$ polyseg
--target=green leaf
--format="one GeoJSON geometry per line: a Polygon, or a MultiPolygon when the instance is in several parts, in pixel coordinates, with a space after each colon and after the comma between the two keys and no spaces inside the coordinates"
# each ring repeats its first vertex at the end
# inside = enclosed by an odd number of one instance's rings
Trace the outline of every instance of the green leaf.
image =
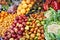
{"type": "Polygon", "coordinates": [[[47,40],[51,40],[51,38],[47,32],[45,32],[45,39],[47,40]]]}
{"type": "Polygon", "coordinates": [[[60,40],[60,29],[59,29],[57,34],[56,35],[57,40],[60,40]]]}
{"type": "Polygon", "coordinates": [[[51,33],[49,33],[50,36],[52,40],[55,40],[56,39],[55,34],[51,33]]]}

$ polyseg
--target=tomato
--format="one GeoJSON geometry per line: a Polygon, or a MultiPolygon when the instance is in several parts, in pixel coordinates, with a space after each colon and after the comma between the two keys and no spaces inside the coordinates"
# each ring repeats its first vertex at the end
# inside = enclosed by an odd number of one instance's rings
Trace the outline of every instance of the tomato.
{"type": "Polygon", "coordinates": [[[58,4],[58,9],[60,9],[60,1],[58,4]]]}
{"type": "Polygon", "coordinates": [[[57,1],[55,0],[46,0],[46,3],[49,4],[53,1],[57,1]]]}
{"type": "Polygon", "coordinates": [[[48,10],[48,4],[46,3],[44,4],[43,5],[44,10],[48,10]]]}
{"type": "Polygon", "coordinates": [[[58,10],[58,5],[56,1],[52,1],[51,6],[52,7],[56,10],[58,10]]]}

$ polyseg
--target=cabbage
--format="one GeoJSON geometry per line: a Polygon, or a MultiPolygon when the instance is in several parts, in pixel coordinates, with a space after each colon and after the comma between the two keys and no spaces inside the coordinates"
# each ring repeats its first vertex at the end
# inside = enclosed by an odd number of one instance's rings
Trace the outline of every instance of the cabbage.
{"type": "Polygon", "coordinates": [[[47,18],[46,17],[44,27],[45,33],[44,31],[45,37],[45,39],[48,40],[60,40],[60,10],[57,11],[57,13],[54,9],[50,8],[50,10],[47,10],[49,11],[44,13],[51,13],[49,17],[48,15],[47,18]]]}

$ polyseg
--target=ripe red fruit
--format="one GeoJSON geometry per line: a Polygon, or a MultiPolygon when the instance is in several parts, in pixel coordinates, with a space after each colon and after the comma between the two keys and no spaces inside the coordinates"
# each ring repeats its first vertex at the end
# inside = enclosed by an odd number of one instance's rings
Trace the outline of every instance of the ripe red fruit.
{"type": "Polygon", "coordinates": [[[24,22],[24,19],[20,20],[23,22],[24,22]]]}
{"type": "Polygon", "coordinates": [[[14,21],[15,25],[17,22],[15,19],[14,21]]]}
{"type": "Polygon", "coordinates": [[[24,16],[23,15],[23,19],[26,19],[28,17],[24,16]]]}
{"type": "Polygon", "coordinates": [[[6,32],[4,35],[5,36],[7,36],[6,32]]]}
{"type": "Polygon", "coordinates": [[[7,35],[8,38],[12,37],[11,36],[11,34],[7,35]]]}
{"type": "Polygon", "coordinates": [[[46,3],[49,4],[50,4],[52,0],[46,0],[46,3]]]}
{"type": "Polygon", "coordinates": [[[19,16],[19,20],[22,20],[22,18],[23,17],[19,16]]]}
{"type": "Polygon", "coordinates": [[[18,34],[21,35],[22,35],[23,32],[22,31],[18,31],[18,34]]]}
{"type": "Polygon", "coordinates": [[[10,30],[11,33],[14,33],[14,30],[10,30]]]}
{"type": "Polygon", "coordinates": [[[18,30],[17,27],[16,29],[15,27],[14,30],[17,34],[18,30]]]}
{"type": "Polygon", "coordinates": [[[15,17],[17,18],[14,20],[18,21],[19,19],[19,17],[15,17]]]}
{"type": "Polygon", "coordinates": [[[19,24],[18,26],[19,28],[23,27],[23,24],[19,24]]]}
{"type": "Polygon", "coordinates": [[[19,35],[17,35],[18,40],[20,38],[22,37],[19,35]]]}
{"type": "Polygon", "coordinates": [[[48,5],[49,4],[45,3],[43,5],[44,10],[48,10],[48,5]]]}
{"type": "Polygon", "coordinates": [[[21,31],[24,31],[24,29],[25,28],[21,27],[21,31]]]}
{"type": "Polygon", "coordinates": [[[19,21],[17,22],[21,24],[23,22],[21,20],[17,20],[19,21]]]}
{"type": "Polygon", "coordinates": [[[27,24],[24,22],[21,23],[25,26],[27,24]]]}
{"type": "Polygon", "coordinates": [[[12,26],[15,27],[16,26],[13,22],[12,26]]]}
{"type": "Polygon", "coordinates": [[[11,24],[10,28],[13,29],[13,26],[11,24]]]}
{"type": "Polygon", "coordinates": [[[27,20],[29,19],[25,19],[25,22],[29,21],[27,20]]]}
{"type": "Polygon", "coordinates": [[[7,40],[7,37],[4,37],[4,40],[7,40]]]}
{"type": "MultiPolygon", "coordinates": [[[[25,15],[21,15],[17,17],[16,18],[13,23],[8,30],[5,35],[6,35],[6,38],[7,36],[10,40],[10,38],[14,38],[14,40],[19,40],[21,36],[22,38],[23,34],[25,25],[26,27],[27,17],[25,15]],[[9,32],[11,33],[8,33],[9,32]]],[[[5,38],[5,37],[3,38],[7,40],[9,40],[5,38]]]]}
{"type": "Polygon", "coordinates": [[[60,1],[58,4],[58,8],[60,11],[60,1]]]}
{"type": "Polygon", "coordinates": [[[52,1],[51,6],[56,10],[58,10],[58,5],[56,1],[52,1]]]}
{"type": "Polygon", "coordinates": [[[13,40],[20,40],[17,38],[15,39],[13,40]]]}
{"type": "Polygon", "coordinates": [[[18,37],[14,34],[12,34],[12,37],[14,38],[18,37]]]}

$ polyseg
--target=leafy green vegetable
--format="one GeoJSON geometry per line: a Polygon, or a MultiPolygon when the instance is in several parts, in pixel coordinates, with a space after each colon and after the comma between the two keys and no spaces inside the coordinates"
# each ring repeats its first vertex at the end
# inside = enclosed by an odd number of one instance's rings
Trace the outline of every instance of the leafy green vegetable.
{"type": "Polygon", "coordinates": [[[57,33],[59,34],[56,34],[56,36],[57,40],[60,40],[60,28],[57,33]]]}
{"type": "MultiPolygon", "coordinates": [[[[57,11],[57,12],[54,9],[51,8],[48,10],[48,12],[45,12],[45,15],[46,13],[51,13],[49,17],[45,19],[44,30],[45,30],[45,38],[46,40],[60,40],[60,30],[59,30],[60,29],[60,26],[57,26],[57,28],[58,30],[57,30],[57,33],[50,32],[48,31],[48,27],[49,25],[56,24],[60,25],[60,10],[57,11]],[[59,28],[59,29],[58,29],[59,28]]],[[[52,26],[55,27],[55,26],[52,26]]],[[[51,28],[51,26],[50,27],[51,28]]],[[[52,29],[51,29],[52,30],[52,29]]]]}

